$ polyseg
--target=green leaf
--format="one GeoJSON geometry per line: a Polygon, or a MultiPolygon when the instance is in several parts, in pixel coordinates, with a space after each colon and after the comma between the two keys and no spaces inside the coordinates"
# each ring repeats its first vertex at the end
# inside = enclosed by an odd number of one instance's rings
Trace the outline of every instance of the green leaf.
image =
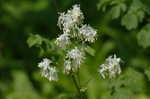
{"type": "MultiPolygon", "coordinates": [[[[128,69],[127,69],[124,75],[122,75],[119,79],[121,80],[118,82],[123,83],[121,84],[125,86],[124,87],[129,89],[133,91],[132,92],[140,93],[145,91],[145,86],[146,88],[145,83],[145,79],[143,74],[135,70],[135,69],[130,68],[128,69]]],[[[120,87],[122,87],[121,85],[120,87]]]]}
{"type": "Polygon", "coordinates": [[[112,8],[111,11],[112,19],[115,19],[119,17],[120,15],[120,6],[116,6],[112,8]]]}
{"type": "MultiPolygon", "coordinates": [[[[145,92],[146,86],[146,84],[145,79],[143,74],[139,72],[134,69],[130,68],[129,68],[116,79],[114,79],[110,82],[109,83],[110,88],[113,88],[114,90],[114,94],[117,94],[114,96],[116,96],[120,97],[120,95],[124,95],[122,97],[127,97],[122,99],[132,99],[134,98],[130,98],[128,97],[132,97],[133,94],[136,93],[140,94],[141,93],[145,92]],[[123,94],[122,92],[123,90],[123,94]]],[[[114,98],[117,99],[121,99],[119,98],[114,98]]]]}
{"type": "Polygon", "coordinates": [[[41,45],[44,40],[43,39],[40,35],[36,34],[35,35],[31,34],[27,40],[27,43],[29,47],[37,46],[41,45]]]}
{"type": "Polygon", "coordinates": [[[142,22],[143,19],[145,15],[145,10],[142,3],[138,0],[133,0],[133,2],[130,7],[127,13],[127,14],[124,15],[121,21],[121,24],[127,28],[125,29],[131,30],[132,29],[136,29],[137,28],[139,23],[142,22]]]}
{"type": "Polygon", "coordinates": [[[139,10],[137,14],[137,15],[139,22],[142,22],[145,15],[145,12],[141,10],[139,10]]]}
{"type": "Polygon", "coordinates": [[[126,14],[122,19],[121,24],[127,28],[128,30],[135,29],[138,25],[138,21],[137,16],[131,13],[132,14],[126,14]]]}
{"type": "Polygon", "coordinates": [[[137,35],[138,44],[144,48],[150,47],[150,24],[148,24],[143,28],[141,30],[137,35]]]}
{"type": "Polygon", "coordinates": [[[107,6],[110,5],[110,4],[112,0],[100,0],[98,4],[97,5],[98,10],[103,9],[101,10],[105,12],[107,6]]]}
{"type": "Polygon", "coordinates": [[[119,18],[121,14],[121,12],[125,12],[126,10],[126,5],[123,3],[121,3],[113,7],[112,8],[110,12],[112,17],[112,19],[114,19],[119,18]]]}

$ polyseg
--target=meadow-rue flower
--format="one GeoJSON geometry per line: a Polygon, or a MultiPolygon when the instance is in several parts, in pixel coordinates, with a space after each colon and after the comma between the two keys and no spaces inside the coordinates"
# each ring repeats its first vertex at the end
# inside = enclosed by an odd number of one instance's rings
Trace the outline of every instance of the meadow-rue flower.
{"type": "Polygon", "coordinates": [[[45,70],[49,68],[49,66],[52,62],[52,61],[46,58],[44,58],[43,61],[38,64],[38,67],[44,69],[45,70]]]}
{"type": "Polygon", "coordinates": [[[105,79],[107,77],[111,78],[109,79],[116,77],[116,75],[120,74],[121,72],[120,63],[121,59],[116,57],[115,53],[113,56],[110,56],[106,59],[104,64],[100,65],[100,69],[98,71],[103,78],[105,79]]]}
{"type": "Polygon", "coordinates": [[[66,55],[67,60],[65,60],[65,65],[64,63],[65,67],[65,71],[70,72],[71,71],[75,72],[76,70],[80,68],[80,66],[84,59],[85,58],[84,55],[83,51],[79,50],[76,46],[75,48],[68,52],[67,57],[66,55]]]}
{"type": "Polygon", "coordinates": [[[78,24],[82,24],[83,20],[84,20],[84,16],[80,8],[80,5],[76,5],[78,4],[74,5],[72,10],[70,12],[74,23],[78,24]]]}
{"type": "Polygon", "coordinates": [[[38,65],[39,68],[41,68],[42,76],[48,79],[50,80],[48,81],[57,81],[58,79],[57,73],[58,71],[57,72],[56,67],[51,66],[52,61],[46,58],[44,58],[43,61],[41,61],[38,65]]]}
{"type": "Polygon", "coordinates": [[[70,73],[72,68],[71,65],[71,61],[69,60],[65,60],[64,65],[64,71],[67,75],[68,74],[70,73]]]}
{"type": "Polygon", "coordinates": [[[97,33],[95,29],[94,29],[89,25],[84,25],[80,28],[79,29],[79,34],[82,40],[83,39],[86,41],[93,43],[95,41],[97,33]]]}
{"type": "Polygon", "coordinates": [[[60,15],[58,19],[58,24],[59,28],[63,30],[63,32],[69,33],[70,32],[72,27],[74,26],[74,21],[73,23],[72,16],[71,15],[66,13],[67,14],[63,13],[60,13],[60,15]]]}
{"type": "Polygon", "coordinates": [[[63,33],[65,34],[60,35],[56,40],[55,42],[58,46],[62,48],[67,48],[65,47],[71,43],[69,36],[69,34],[67,33],[63,33]]]}
{"type": "Polygon", "coordinates": [[[78,69],[81,64],[84,58],[84,53],[76,47],[73,49],[69,52],[68,53],[67,57],[72,60],[72,63],[77,66],[78,69]]]}
{"type": "Polygon", "coordinates": [[[80,9],[80,6],[78,5],[74,5],[72,9],[67,11],[67,13],[63,12],[64,13],[60,13],[60,15],[58,19],[58,24],[59,28],[63,30],[63,32],[69,33],[70,31],[71,33],[71,29],[72,30],[76,27],[78,27],[75,25],[79,25],[82,24],[84,18],[83,14],[80,9]]]}

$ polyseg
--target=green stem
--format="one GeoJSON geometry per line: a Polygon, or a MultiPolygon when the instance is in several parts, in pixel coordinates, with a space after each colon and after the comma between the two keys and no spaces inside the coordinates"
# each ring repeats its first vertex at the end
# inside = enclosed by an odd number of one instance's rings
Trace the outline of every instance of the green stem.
{"type": "Polygon", "coordinates": [[[79,84],[80,89],[81,88],[80,79],[79,72],[80,72],[78,68],[77,75],[77,80],[79,84]]]}
{"type": "Polygon", "coordinates": [[[72,76],[71,76],[75,86],[81,99],[82,99],[82,95],[80,91],[80,84],[79,86],[74,75],[72,73],[72,76]]]}

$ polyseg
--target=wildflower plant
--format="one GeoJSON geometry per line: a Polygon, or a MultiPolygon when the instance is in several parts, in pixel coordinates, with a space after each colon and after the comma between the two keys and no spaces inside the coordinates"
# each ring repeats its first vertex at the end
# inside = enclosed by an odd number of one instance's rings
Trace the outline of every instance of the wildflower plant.
{"type": "Polygon", "coordinates": [[[108,56],[110,57],[106,58],[105,63],[100,65],[100,69],[98,71],[103,78],[105,79],[107,77],[111,79],[112,78],[117,77],[115,76],[121,73],[121,69],[120,65],[121,59],[116,57],[115,53],[113,56],[108,56]]]}
{"type": "MultiPolygon", "coordinates": [[[[55,67],[53,64],[53,63],[57,63],[56,60],[53,59],[53,57],[49,58],[44,58],[38,65],[38,66],[41,70],[42,76],[46,78],[50,81],[59,81],[59,77],[58,72],[62,72],[73,80],[75,86],[78,92],[78,95],[81,99],[83,96],[83,89],[88,89],[86,88],[82,88],[81,83],[80,85],[78,75],[81,65],[85,62],[86,58],[86,53],[88,53],[87,49],[89,48],[92,49],[89,45],[95,42],[98,36],[97,31],[97,30],[87,24],[84,24],[84,16],[80,8],[80,5],[73,5],[72,9],[70,9],[66,12],[59,13],[58,22],[57,24],[60,30],[61,30],[61,34],[54,40],[53,45],[55,45],[55,47],[52,53],[56,53],[61,56],[63,56],[61,60],[63,61],[63,70],[58,70],[56,65],[55,67]],[[57,53],[57,50],[61,50],[64,54],[64,55],[57,53]]],[[[116,55],[115,55],[107,58],[104,64],[100,65],[100,69],[99,67],[97,74],[99,72],[103,79],[107,77],[110,78],[114,78],[121,73],[121,69],[120,64],[121,59],[116,57],[116,55]]],[[[44,38],[44,39],[40,37],[40,44],[38,42],[38,46],[43,43],[41,42],[46,42],[46,44],[48,44],[47,41],[49,41],[49,40],[44,38]]],[[[39,36],[36,35],[36,37],[31,37],[34,38],[39,39],[39,36]]],[[[30,41],[30,37],[29,40],[27,41],[30,41]]],[[[49,45],[46,46],[49,47],[49,45]]]]}
{"type": "Polygon", "coordinates": [[[79,69],[81,64],[84,62],[85,56],[85,49],[87,45],[86,42],[93,43],[95,41],[97,33],[97,31],[89,25],[85,25],[83,24],[84,20],[84,16],[81,10],[80,9],[80,5],[74,5],[72,9],[68,10],[67,12],[59,13],[60,17],[59,15],[58,22],[58,26],[63,33],[57,38],[55,42],[57,46],[67,51],[66,56],[64,62],[64,70],[66,74],[74,73],[79,69]],[[72,46],[69,46],[70,45],[72,46]],[[68,50],[69,49],[71,50],[68,50]]]}

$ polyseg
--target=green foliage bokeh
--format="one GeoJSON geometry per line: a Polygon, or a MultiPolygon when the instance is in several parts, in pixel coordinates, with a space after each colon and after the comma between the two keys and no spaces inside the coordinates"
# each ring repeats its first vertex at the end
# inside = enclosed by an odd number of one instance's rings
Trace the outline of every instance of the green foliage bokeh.
{"type": "MultiPolygon", "coordinates": [[[[54,40],[61,32],[57,26],[58,12],[62,12],[70,9],[72,5],[76,4],[80,4],[83,12],[85,16],[85,21],[95,28],[98,32],[98,38],[96,42],[91,47],[87,48],[87,55],[86,60],[81,67],[80,74],[81,83],[84,85],[89,78],[94,77],[95,79],[91,80],[86,87],[87,88],[86,99],[150,99],[150,0],[81,0],[0,0],[0,99],[76,99],[75,94],[76,90],[72,84],[72,81],[62,74],[59,75],[60,81],[56,82],[50,82],[46,79],[41,77],[37,64],[44,57],[50,57],[54,60],[58,60],[61,64],[63,62],[57,59],[61,58],[58,53],[63,55],[63,53],[53,45],[54,40]],[[107,56],[115,53],[122,58],[123,62],[121,66],[123,72],[116,79],[109,81],[101,78],[95,74],[100,64],[102,64],[107,56]]],[[[64,66],[60,64],[60,69],[64,66]]]]}

